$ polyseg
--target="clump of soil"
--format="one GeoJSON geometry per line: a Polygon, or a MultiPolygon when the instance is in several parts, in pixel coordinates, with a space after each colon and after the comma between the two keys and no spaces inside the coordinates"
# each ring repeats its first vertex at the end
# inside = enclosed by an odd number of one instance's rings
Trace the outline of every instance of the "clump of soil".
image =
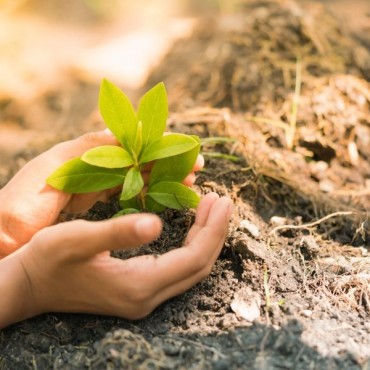
{"type": "Polygon", "coordinates": [[[152,75],[148,85],[153,85],[154,81],[163,80],[171,93],[170,97],[173,108],[197,106],[202,102],[215,107],[227,106],[235,110],[247,111],[256,114],[265,111],[265,105],[271,103],[281,105],[286,101],[286,96],[294,91],[297,57],[302,61],[303,81],[313,76],[318,77],[341,73],[348,73],[361,77],[370,78],[370,53],[364,46],[347,35],[341,23],[318,2],[277,1],[273,0],[257,1],[253,0],[245,2],[238,15],[234,15],[200,20],[192,37],[176,44],[168,56],[166,66],[161,65],[152,75]]]}

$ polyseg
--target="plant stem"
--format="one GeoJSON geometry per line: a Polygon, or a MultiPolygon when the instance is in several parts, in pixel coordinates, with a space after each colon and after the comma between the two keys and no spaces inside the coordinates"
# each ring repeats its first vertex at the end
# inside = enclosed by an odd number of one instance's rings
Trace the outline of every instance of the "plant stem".
{"type": "Polygon", "coordinates": [[[138,199],[141,209],[144,210],[146,209],[145,198],[145,194],[143,190],[139,192],[138,199]]]}

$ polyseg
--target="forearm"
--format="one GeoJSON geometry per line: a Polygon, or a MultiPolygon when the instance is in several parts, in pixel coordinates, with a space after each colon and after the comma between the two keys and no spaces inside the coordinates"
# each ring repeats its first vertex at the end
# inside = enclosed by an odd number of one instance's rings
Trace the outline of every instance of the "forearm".
{"type": "Polygon", "coordinates": [[[34,307],[28,280],[22,265],[19,251],[18,251],[0,260],[0,329],[17,322],[37,314],[34,307]]]}

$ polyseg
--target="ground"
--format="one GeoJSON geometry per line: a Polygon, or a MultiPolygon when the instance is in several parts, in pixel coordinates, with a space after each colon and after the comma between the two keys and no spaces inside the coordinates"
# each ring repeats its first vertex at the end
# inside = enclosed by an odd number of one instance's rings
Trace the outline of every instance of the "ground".
{"type": "MultiPolygon", "coordinates": [[[[197,134],[202,138],[202,151],[206,159],[205,170],[199,174],[195,188],[201,195],[213,190],[234,200],[235,210],[224,249],[210,276],[188,292],[163,304],[144,320],[132,321],[89,315],[46,314],[12,326],[0,332],[0,369],[120,369],[370,369],[370,241],[368,213],[370,209],[370,41],[366,35],[369,25],[368,14],[361,8],[359,22],[348,22],[348,28],[341,27],[347,13],[340,12],[342,1],[328,3],[335,15],[318,2],[246,1],[236,14],[204,19],[197,25],[192,36],[178,42],[149,78],[146,88],[161,80],[165,81],[169,94],[171,115],[167,126],[173,131],[197,134]]],[[[31,132],[22,138],[33,147],[20,143],[18,148],[2,146],[1,159],[0,186],[4,185],[20,166],[53,143],[85,131],[103,127],[95,110],[97,86],[74,72],[60,89],[41,94],[33,99],[37,120],[23,102],[11,97],[1,100],[1,115],[9,135],[31,132]],[[33,130],[41,117],[42,126],[57,121],[59,133],[44,133],[35,139],[33,130]]],[[[159,240],[129,253],[116,253],[120,259],[137,253],[161,253],[180,245],[195,216],[192,211],[167,211],[162,215],[164,230],[159,240]]],[[[85,215],[63,215],[63,219],[77,217],[95,220],[109,217],[116,209],[116,199],[107,204],[98,204],[85,215]]]]}

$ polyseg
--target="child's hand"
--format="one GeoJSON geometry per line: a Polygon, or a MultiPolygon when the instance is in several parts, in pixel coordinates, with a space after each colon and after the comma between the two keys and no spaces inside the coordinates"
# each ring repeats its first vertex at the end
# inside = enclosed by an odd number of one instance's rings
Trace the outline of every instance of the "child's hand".
{"type": "MultiPolygon", "coordinates": [[[[115,193],[119,192],[119,188],[112,189],[96,193],[72,195],[54,189],[46,184],[45,180],[53,171],[67,160],[81,155],[88,149],[102,145],[119,145],[114,136],[104,131],[84,135],[76,139],[59,144],[32,160],[17,173],[14,177],[0,192],[0,259],[28,242],[36,232],[55,223],[61,211],[65,210],[71,213],[85,212],[99,200],[106,201],[115,193]]],[[[186,185],[191,186],[195,180],[195,175],[192,171],[184,181],[186,185]]],[[[201,169],[203,165],[203,158],[199,156],[193,171],[201,169]]]]}
{"type": "Polygon", "coordinates": [[[111,257],[107,251],[137,246],[155,239],[161,232],[161,222],[157,216],[141,214],[129,215],[101,222],[76,221],[68,222],[45,228],[37,233],[28,244],[0,261],[0,328],[10,324],[43,312],[80,312],[119,316],[130,319],[143,318],[162,302],[185,291],[208,275],[222,248],[228,231],[228,225],[232,210],[231,201],[227,198],[219,198],[217,194],[211,192],[202,199],[198,208],[195,223],[190,230],[183,247],[171,251],[159,256],[142,256],[124,260],[111,257]]]}

